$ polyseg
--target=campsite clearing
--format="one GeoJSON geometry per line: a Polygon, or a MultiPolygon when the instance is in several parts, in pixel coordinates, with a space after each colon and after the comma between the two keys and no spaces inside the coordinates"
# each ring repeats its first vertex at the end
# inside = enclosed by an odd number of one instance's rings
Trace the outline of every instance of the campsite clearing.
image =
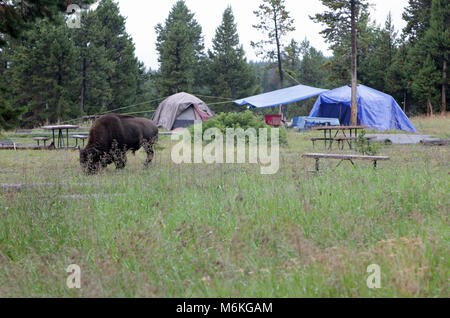
{"type": "MultiPolygon", "coordinates": [[[[354,170],[344,166],[315,175],[307,173],[312,161],[300,158],[302,154],[312,152],[311,133],[288,132],[289,145],[281,148],[279,173],[269,176],[261,176],[259,166],[243,164],[201,165],[177,165],[171,162],[171,136],[161,136],[160,146],[166,148],[157,152],[150,170],[141,169],[146,155],[141,151],[130,157],[126,170],[117,171],[110,167],[97,176],[86,176],[81,173],[77,151],[2,151],[0,157],[0,184],[30,185],[18,188],[1,187],[0,195],[0,297],[242,297],[397,297],[449,297],[448,281],[449,225],[450,148],[420,145],[387,145],[380,151],[392,160],[375,171],[370,162],[361,162],[354,170]],[[68,290],[66,267],[77,263],[81,268],[81,290],[68,290]],[[378,263],[382,273],[381,289],[367,288],[367,266],[378,263]]],[[[421,133],[443,138],[449,135],[450,117],[431,119],[411,119],[421,133]]]]}

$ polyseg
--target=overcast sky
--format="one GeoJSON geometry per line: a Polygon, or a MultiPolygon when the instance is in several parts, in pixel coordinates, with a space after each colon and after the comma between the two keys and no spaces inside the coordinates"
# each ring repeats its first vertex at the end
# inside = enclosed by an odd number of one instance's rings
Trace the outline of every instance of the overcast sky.
{"type": "MultiPolygon", "coordinates": [[[[155,47],[156,37],[154,28],[157,23],[164,23],[172,7],[178,0],[118,0],[122,16],[127,17],[126,27],[128,32],[133,38],[136,48],[136,53],[139,59],[144,62],[147,68],[159,69],[157,52],[155,47]]],[[[222,21],[222,15],[228,4],[232,7],[235,17],[241,42],[244,46],[248,60],[257,60],[254,51],[250,45],[250,41],[261,39],[261,35],[251,26],[258,22],[253,13],[262,0],[186,0],[187,7],[195,14],[195,18],[202,27],[206,47],[210,48],[216,29],[222,21]]],[[[325,9],[319,0],[286,0],[286,6],[295,21],[296,31],[289,34],[289,38],[293,38],[299,42],[307,37],[313,46],[322,51],[326,55],[331,55],[327,44],[319,33],[323,29],[322,25],[314,23],[308,16],[321,12],[325,9]]],[[[402,13],[409,0],[369,0],[372,5],[370,12],[372,20],[376,20],[378,24],[384,25],[387,15],[391,11],[396,30],[401,30],[406,23],[402,20],[402,13]]]]}

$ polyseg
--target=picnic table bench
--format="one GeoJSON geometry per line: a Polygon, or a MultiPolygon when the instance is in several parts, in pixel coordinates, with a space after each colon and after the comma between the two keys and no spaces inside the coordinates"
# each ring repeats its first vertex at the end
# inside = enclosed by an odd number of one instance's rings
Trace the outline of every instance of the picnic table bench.
{"type": "Polygon", "coordinates": [[[344,161],[349,161],[355,167],[354,160],[364,160],[373,161],[375,170],[377,167],[377,161],[383,161],[390,160],[390,157],[384,156],[367,156],[363,155],[343,154],[332,154],[312,153],[308,153],[301,156],[307,158],[311,158],[315,159],[315,171],[319,173],[319,159],[336,159],[340,160],[340,161],[336,168],[344,161]]]}
{"type": "MultiPolygon", "coordinates": [[[[328,142],[334,141],[338,142],[338,149],[339,147],[342,151],[344,148],[345,142],[352,141],[356,141],[360,138],[353,136],[351,137],[337,137],[325,138],[321,137],[315,138],[310,138],[313,144],[313,147],[315,147],[315,142],[318,141],[330,141],[328,142]]],[[[365,136],[366,140],[370,141],[371,140],[376,138],[372,136],[371,136],[365,136]]]]}
{"type": "Polygon", "coordinates": [[[73,135],[72,138],[74,138],[76,141],[76,146],[74,147],[78,147],[78,140],[82,140],[83,146],[84,147],[85,140],[88,139],[88,135],[83,134],[79,134],[77,135],[73,135]]]}
{"type": "Polygon", "coordinates": [[[46,142],[50,139],[47,137],[36,137],[32,139],[35,140],[37,143],[38,148],[40,145],[41,140],[44,144],[44,147],[46,147],[46,142]]]}
{"type": "Polygon", "coordinates": [[[357,140],[358,138],[358,130],[361,130],[369,128],[366,126],[362,126],[359,125],[355,126],[329,126],[315,127],[310,130],[315,131],[324,131],[324,138],[312,138],[311,140],[313,143],[313,148],[315,145],[315,141],[321,140],[325,142],[324,143],[325,149],[332,149],[333,141],[338,141],[340,146],[343,148],[344,141],[348,143],[350,149],[352,149],[352,141],[357,140]],[[346,131],[349,131],[349,135],[347,135],[346,131]],[[333,137],[332,132],[336,132],[333,137]],[[327,148],[327,143],[330,145],[327,148]]]}

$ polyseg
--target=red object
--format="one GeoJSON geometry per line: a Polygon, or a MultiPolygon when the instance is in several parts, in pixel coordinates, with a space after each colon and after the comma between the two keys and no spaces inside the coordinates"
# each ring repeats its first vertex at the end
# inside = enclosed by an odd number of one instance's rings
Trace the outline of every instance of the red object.
{"type": "MultiPolygon", "coordinates": [[[[202,121],[204,122],[212,118],[209,114],[206,113],[201,110],[200,109],[196,104],[193,104],[193,105],[195,109],[198,113],[200,116],[202,121]]],[[[195,116],[195,111],[194,114],[195,116]]]]}
{"type": "Polygon", "coordinates": [[[266,115],[265,118],[266,124],[272,126],[279,127],[281,125],[282,115],[266,115]]]}

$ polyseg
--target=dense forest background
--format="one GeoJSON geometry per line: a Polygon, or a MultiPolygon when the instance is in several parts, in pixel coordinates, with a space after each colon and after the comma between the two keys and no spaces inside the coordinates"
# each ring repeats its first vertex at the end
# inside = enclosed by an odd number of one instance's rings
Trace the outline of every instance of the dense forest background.
{"type": "MultiPolygon", "coordinates": [[[[125,19],[120,13],[118,5],[112,0],[100,0],[94,11],[88,7],[95,1],[81,1],[81,28],[69,28],[66,22],[69,17],[64,13],[68,2],[59,0],[35,1],[0,1],[0,130],[15,127],[33,127],[47,123],[66,122],[85,116],[114,111],[125,113],[143,114],[153,111],[164,97],[183,91],[198,95],[208,103],[215,112],[245,110],[229,101],[256,94],[299,84],[325,88],[334,88],[350,84],[350,39],[348,30],[326,13],[310,18],[325,25],[337,25],[332,29],[324,27],[323,35],[329,44],[334,56],[328,57],[310,45],[308,39],[287,39],[291,26],[277,30],[287,38],[280,46],[280,59],[268,53],[262,62],[247,61],[238,33],[231,7],[226,9],[218,25],[211,49],[205,50],[202,29],[184,1],[180,0],[173,7],[164,23],[155,26],[160,66],[158,70],[146,69],[136,56],[133,42],[125,27],[125,19]],[[27,2],[26,13],[20,10],[22,4],[27,2]],[[281,65],[283,83],[280,83],[279,60],[281,65]]],[[[408,24],[400,33],[396,33],[390,15],[382,26],[371,20],[365,1],[361,0],[358,15],[358,82],[392,95],[408,115],[445,113],[447,106],[447,67],[449,47],[450,4],[448,0],[410,0],[402,17],[408,24]]],[[[287,117],[308,114],[315,99],[311,99],[288,107],[287,117]]],[[[320,0],[326,5],[339,5],[347,0],[320,0]]],[[[261,0],[265,5],[282,4],[283,0],[261,0]]]]}

